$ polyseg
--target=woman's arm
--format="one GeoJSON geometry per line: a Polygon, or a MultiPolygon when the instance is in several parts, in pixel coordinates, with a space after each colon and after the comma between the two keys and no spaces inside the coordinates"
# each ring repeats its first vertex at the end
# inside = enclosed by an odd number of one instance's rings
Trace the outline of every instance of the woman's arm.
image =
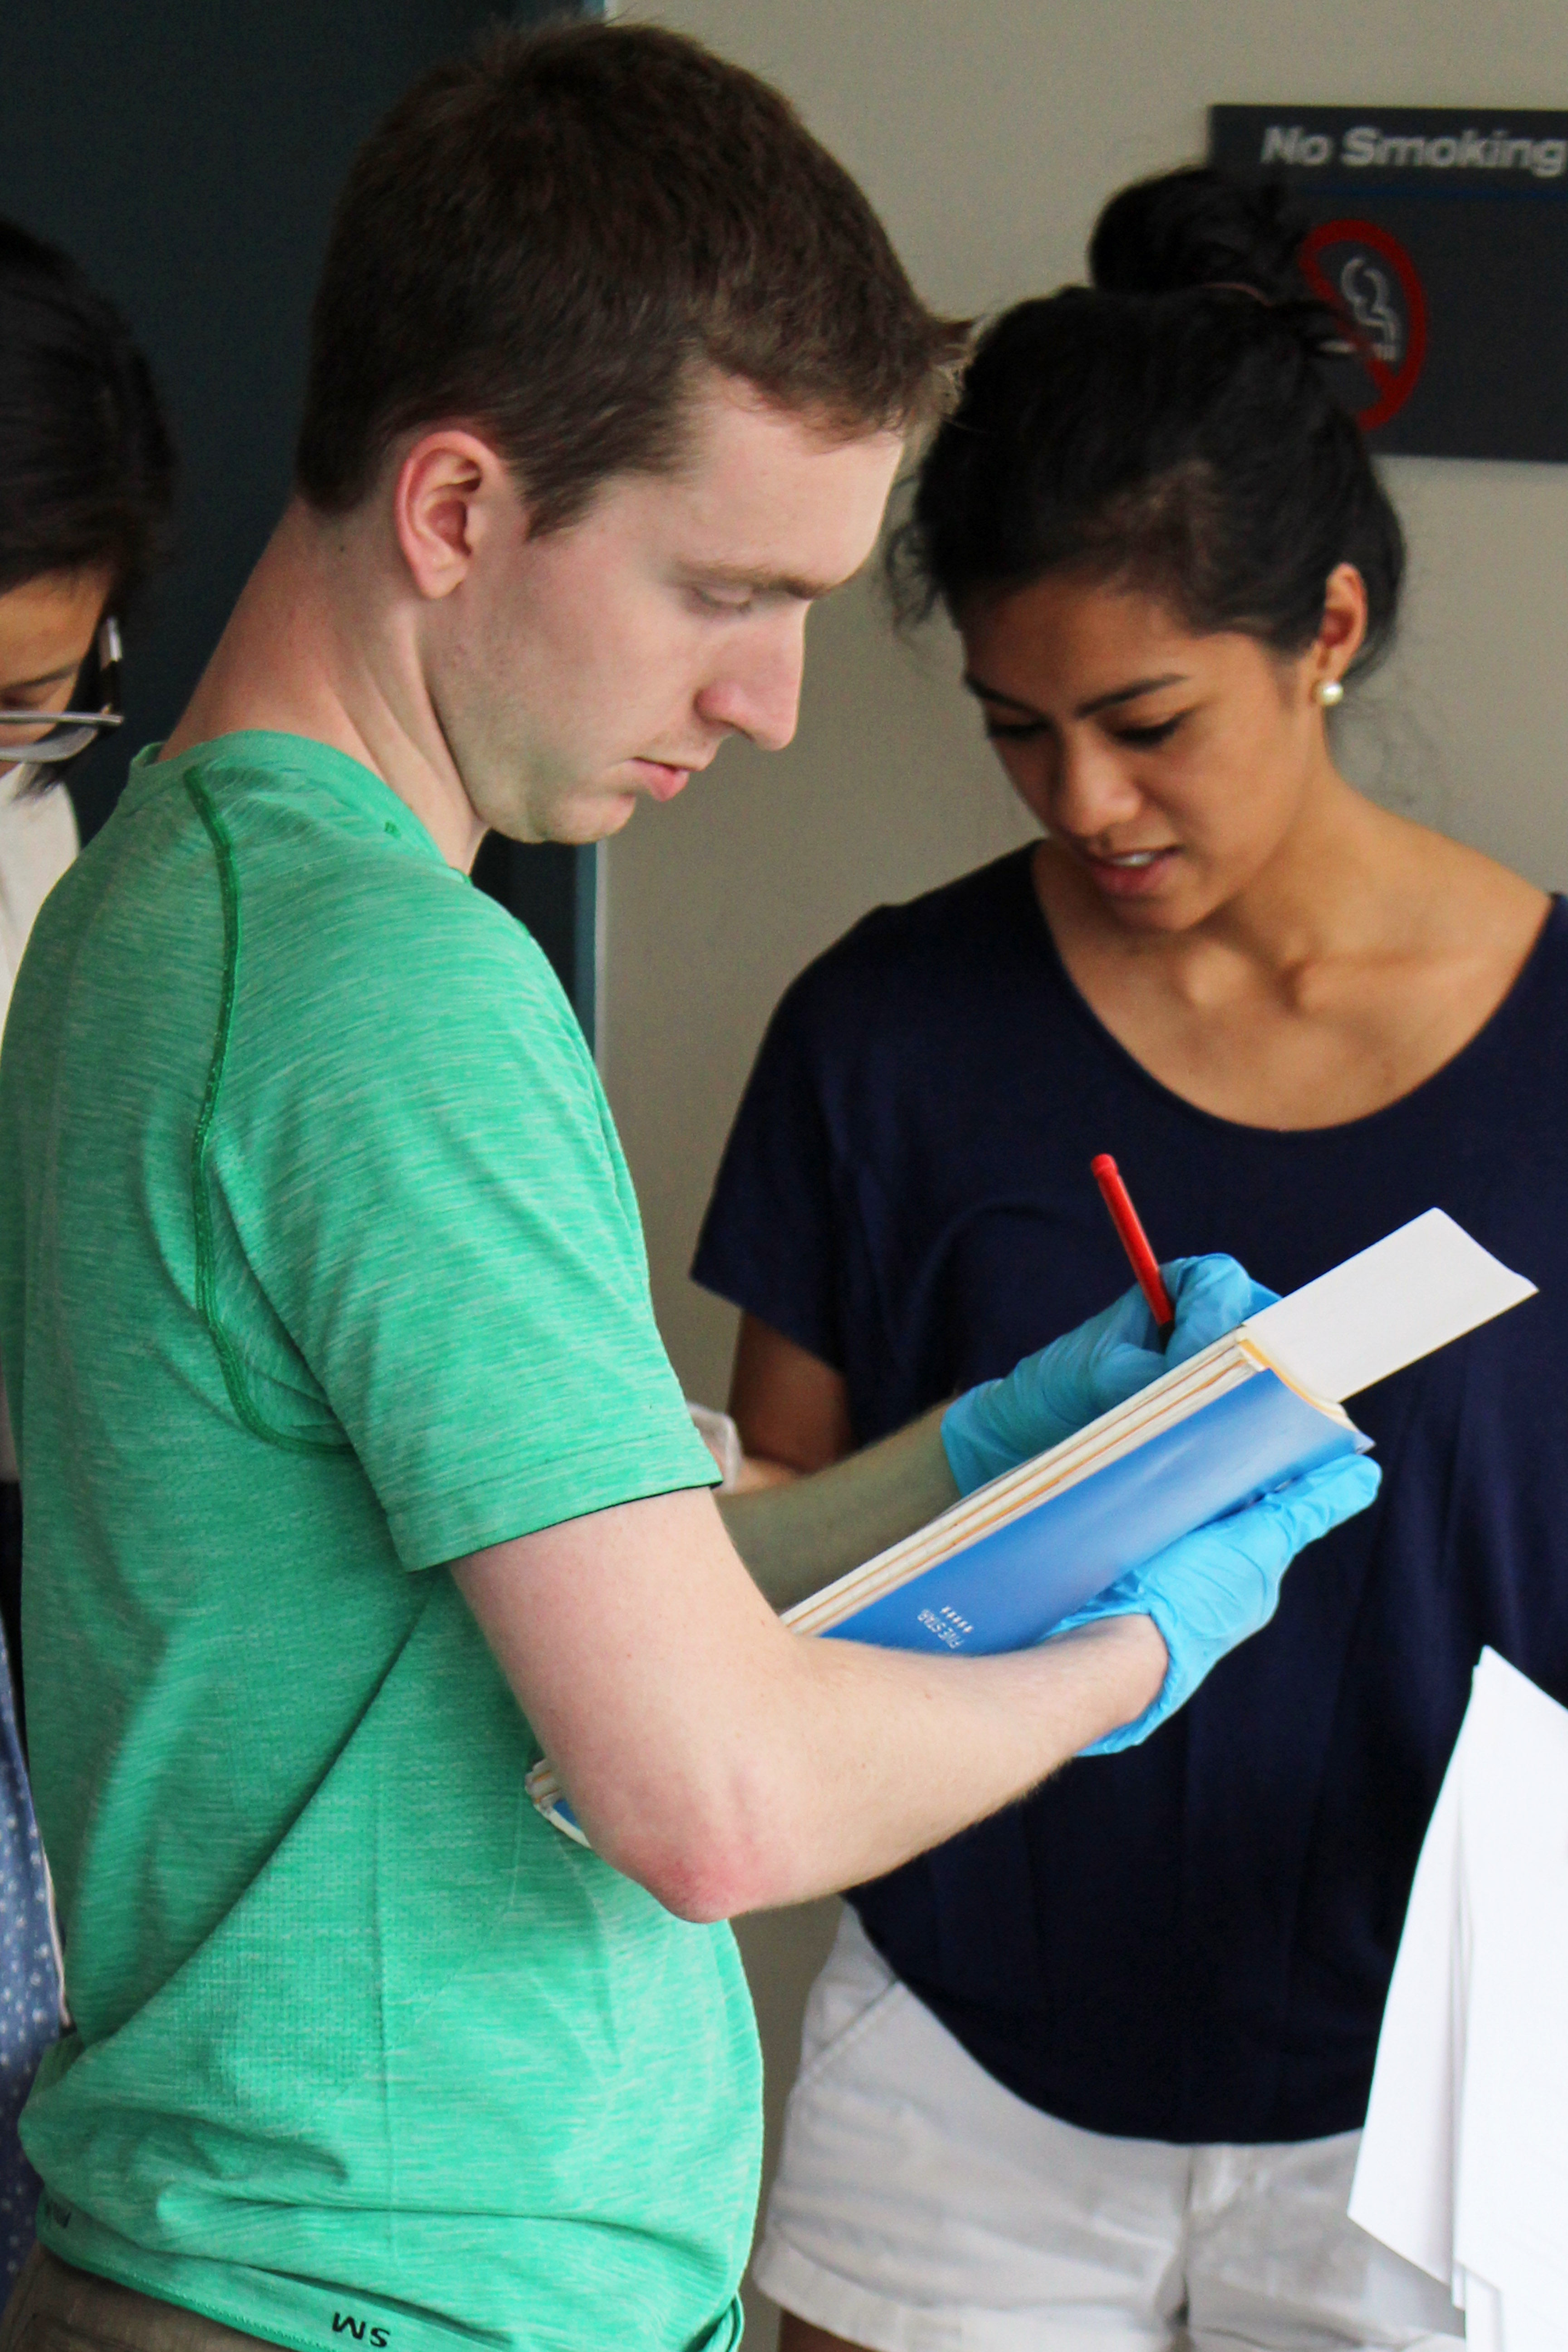
{"type": "Polygon", "coordinates": [[[855,1450],[844,1376],[804,1348],[750,1314],[742,1314],[737,1340],[728,1409],[738,1427],[748,1463],[796,1476],[826,1469],[855,1450]]]}
{"type": "Polygon", "coordinates": [[[854,1454],[845,1381],[831,1366],[748,1314],[741,1321],[729,1406],[746,1452],[746,1475],[742,1489],[718,1498],[726,1528],[753,1579],[775,1609],[784,1611],[939,1514],[958,1497],[941,1439],[942,1407],[881,1443],[854,1454]]]}

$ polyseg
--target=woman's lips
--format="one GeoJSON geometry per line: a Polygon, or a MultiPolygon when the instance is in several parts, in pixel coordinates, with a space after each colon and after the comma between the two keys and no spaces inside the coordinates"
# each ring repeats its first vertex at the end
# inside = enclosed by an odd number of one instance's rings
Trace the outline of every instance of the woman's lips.
{"type": "Polygon", "coordinates": [[[1100,888],[1109,896],[1131,899],[1157,893],[1180,851],[1173,845],[1160,848],[1120,853],[1110,856],[1098,856],[1081,847],[1076,852],[1100,888]]]}

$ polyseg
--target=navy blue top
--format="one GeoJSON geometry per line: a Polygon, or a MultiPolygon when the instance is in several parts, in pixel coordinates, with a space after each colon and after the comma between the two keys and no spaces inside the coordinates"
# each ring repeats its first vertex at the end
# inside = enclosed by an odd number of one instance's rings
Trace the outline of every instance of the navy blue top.
{"type": "Polygon", "coordinates": [[[1379,1504],[1309,1551],[1286,1579],[1277,1619],[1221,1664],[1188,1707],[1139,1748],[1074,1764],[1032,1800],[857,1895],[861,1917],[890,1965],[996,2079],[1047,2112],[1090,2130],[1184,2143],[1291,2141],[1355,2127],[1363,2120],[1380,2018],[1418,1851],[1484,1643],[1568,1702],[1568,909],[1558,900],[1511,993],[1470,1045],[1410,1096],[1346,1126],[1295,1133],[1239,1126],[1198,1110],[1158,1084],[1105,1030],[1066,975],[1034,895],[1026,850],[910,904],[875,911],[794,983],[773,1021],[731,1135],[696,1257],[695,1277],[843,1371],[856,1439],[869,1442],[1076,1324],[1127,1286],[1127,1269],[1089,1171],[1096,1151],[1115,1153],[1160,1255],[1229,1250],[1276,1290],[1289,1291],[1435,1204],[1541,1287],[1542,1296],[1354,1401],[1386,1474],[1379,1504]]]}

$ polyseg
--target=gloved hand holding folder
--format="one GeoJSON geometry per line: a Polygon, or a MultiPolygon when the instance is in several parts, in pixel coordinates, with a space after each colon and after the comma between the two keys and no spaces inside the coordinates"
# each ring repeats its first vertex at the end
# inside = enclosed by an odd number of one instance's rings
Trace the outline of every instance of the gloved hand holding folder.
{"type": "Polygon", "coordinates": [[[1381,1470],[1364,1455],[1351,1455],[1299,1477],[1243,1509],[1186,1535],[1139,1568],[1132,1570],[1058,1626],[1057,1633],[1117,1615],[1145,1614],[1152,1619],[1165,1643],[1170,1664],[1159,1696],[1142,1715],[1081,1751],[1087,1755],[1110,1754],[1140,1743],[1188,1700],[1215,1664],[1273,1617],[1285,1570],[1302,1549],[1373,1503],[1381,1483],[1381,1470]]]}

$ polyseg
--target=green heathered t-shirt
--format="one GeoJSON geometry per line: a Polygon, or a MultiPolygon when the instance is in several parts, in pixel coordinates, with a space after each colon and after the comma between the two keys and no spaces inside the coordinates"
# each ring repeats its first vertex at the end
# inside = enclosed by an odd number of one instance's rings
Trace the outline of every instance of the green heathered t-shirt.
{"type": "Polygon", "coordinates": [[[454,2341],[547,2352],[731,2346],[758,2176],[759,2067],[751,2008],[730,1932],[686,1924],[538,1817],[522,1786],[539,1748],[443,1563],[505,1538],[713,1477],[657,1335],[631,1183],[581,1034],[541,954],[521,928],[450,868],[405,804],[355,761],[300,738],[253,732],[136,770],[118,813],[46,904],[18,980],[0,1071],[0,1341],[26,1491],[26,1637],[33,1780],[60,1906],[74,2028],[45,2063],[22,2132],[46,2188],[39,2234],[64,2260],[300,2351],[449,2352],[454,2341]]]}

